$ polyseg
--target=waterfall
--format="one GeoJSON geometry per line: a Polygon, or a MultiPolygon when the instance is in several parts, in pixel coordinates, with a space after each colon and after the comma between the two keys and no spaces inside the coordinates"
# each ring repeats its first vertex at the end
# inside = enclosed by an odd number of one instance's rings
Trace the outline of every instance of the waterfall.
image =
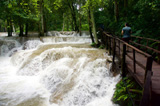
{"type": "Polygon", "coordinates": [[[65,33],[61,33],[56,36],[42,37],[30,37],[26,38],[12,37],[9,38],[5,37],[0,37],[0,61],[1,59],[0,68],[0,106],[118,106],[111,101],[114,91],[115,86],[119,80],[119,76],[114,77],[110,71],[111,63],[107,63],[106,59],[111,57],[107,55],[105,50],[90,47],[91,41],[89,37],[84,35],[80,37],[74,33],[66,35],[63,34],[65,33]]]}

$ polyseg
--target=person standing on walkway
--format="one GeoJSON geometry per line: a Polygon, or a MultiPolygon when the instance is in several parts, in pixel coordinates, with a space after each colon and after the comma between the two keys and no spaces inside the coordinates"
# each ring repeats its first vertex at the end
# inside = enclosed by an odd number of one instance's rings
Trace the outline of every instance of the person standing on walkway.
{"type": "Polygon", "coordinates": [[[131,30],[131,26],[130,28],[128,23],[125,23],[125,27],[123,27],[121,34],[123,35],[122,40],[128,43],[129,43],[129,42],[131,35],[132,31],[131,30]]]}

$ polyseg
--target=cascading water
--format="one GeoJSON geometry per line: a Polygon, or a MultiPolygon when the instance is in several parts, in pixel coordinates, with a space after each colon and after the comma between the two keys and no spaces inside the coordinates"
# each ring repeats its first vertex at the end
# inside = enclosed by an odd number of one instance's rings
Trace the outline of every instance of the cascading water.
{"type": "Polygon", "coordinates": [[[106,63],[106,58],[110,58],[105,52],[105,50],[96,49],[89,46],[90,38],[86,36],[81,37],[77,36],[62,36],[47,37],[37,38],[27,38],[27,40],[22,39],[18,38],[0,38],[0,61],[0,106],[116,106],[112,103],[111,99],[113,95],[115,86],[119,80],[119,76],[113,77],[109,71],[111,63],[106,63]],[[26,41],[23,43],[20,41],[26,41]]]}

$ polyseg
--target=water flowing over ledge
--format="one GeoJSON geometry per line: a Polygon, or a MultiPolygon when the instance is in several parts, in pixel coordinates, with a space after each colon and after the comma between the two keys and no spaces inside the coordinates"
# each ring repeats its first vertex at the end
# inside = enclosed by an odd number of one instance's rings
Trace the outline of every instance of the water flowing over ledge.
{"type": "Polygon", "coordinates": [[[111,100],[114,90],[116,84],[119,80],[119,76],[113,77],[109,70],[112,63],[107,63],[106,59],[111,57],[106,54],[105,50],[92,48],[90,46],[90,40],[89,36],[81,36],[83,37],[75,36],[74,33],[71,35],[62,35],[47,37],[36,37],[20,38],[16,37],[8,38],[4,37],[0,38],[0,47],[1,45],[0,54],[0,61],[1,59],[0,68],[0,106],[116,106],[111,100]]]}

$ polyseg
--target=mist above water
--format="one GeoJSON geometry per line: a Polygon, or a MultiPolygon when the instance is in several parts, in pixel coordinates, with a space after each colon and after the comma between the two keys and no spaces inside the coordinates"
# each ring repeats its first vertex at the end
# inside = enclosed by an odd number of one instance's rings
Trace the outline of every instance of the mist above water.
{"type": "Polygon", "coordinates": [[[119,76],[113,77],[109,71],[111,64],[106,62],[106,59],[111,57],[107,55],[105,50],[92,48],[90,47],[91,39],[87,36],[81,36],[83,37],[73,35],[64,35],[60,34],[57,36],[44,37],[38,38],[40,37],[20,38],[16,37],[10,38],[0,38],[0,61],[1,59],[0,68],[0,106],[116,106],[111,101],[116,83],[119,81],[119,76]]]}

